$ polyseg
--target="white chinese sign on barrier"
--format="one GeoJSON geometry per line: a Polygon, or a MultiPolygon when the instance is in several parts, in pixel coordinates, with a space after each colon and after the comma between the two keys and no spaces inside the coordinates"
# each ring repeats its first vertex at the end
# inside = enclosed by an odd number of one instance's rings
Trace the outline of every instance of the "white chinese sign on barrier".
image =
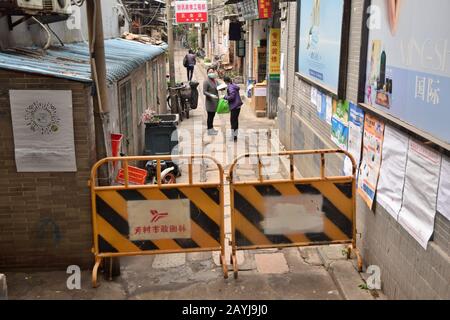
{"type": "Polygon", "coordinates": [[[15,159],[18,172],[73,172],[77,171],[76,164],[73,121],[72,92],[68,90],[9,90],[15,150],[15,159]]]}
{"type": "Polygon", "coordinates": [[[170,239],[191,239],[190,202],[188,199],[178,199],[176,200],[157,200],[127,201],[129,229],[129,237],[131,241],[147,240],[170,239]]]}

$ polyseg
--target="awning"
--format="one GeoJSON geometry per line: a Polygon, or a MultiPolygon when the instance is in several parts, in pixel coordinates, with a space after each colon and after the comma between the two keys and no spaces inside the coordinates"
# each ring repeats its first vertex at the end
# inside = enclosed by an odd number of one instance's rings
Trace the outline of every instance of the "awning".
{"type": "MultiPolygon", "coordinates": [[[[83,42],[56,47],[52,47],[45,51],[37,47],[19,48],[12,48],[4,51],[0,51],[0,69],[5,69],[29,73],[40,74],[60,78],[64,78],[81,82],[92,82],[88,45],[83,42]]],[[[130,40],[118,39],[109,39],[105,41],[105,53],[107,73],[107,80],[111,83],[118,81],[129,75],[135,69],[156,57],[164,53],[167,49],[166,43],[160,46],[145,44],[130,40]]]]}

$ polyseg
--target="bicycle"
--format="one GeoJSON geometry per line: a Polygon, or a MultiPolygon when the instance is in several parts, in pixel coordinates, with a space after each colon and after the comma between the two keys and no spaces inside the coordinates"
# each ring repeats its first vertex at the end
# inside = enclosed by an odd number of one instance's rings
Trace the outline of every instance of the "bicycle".
{"type": "Polygon", "coordinates": [[[225,55],[226,54],[222,54],[220,55],[216,55],[214,59],[215,59],[216,62],[214,67],[215,67],[216,70],[220,79],[222,79],[226,76],[230,76],[233,68],[232,66],[227,66],[223,64],[223,58],[225,55]]]}
{"type": "Polygon", "coordinates": [[[169,93],[167,97],[167,105],[173,114],[179,114],[180,123],[183,120],[185,116],[189,120],[189,117],[190,106],[186,104],[186,100],[183,96],[182,91],[186,90],[186,86],[183,84],[178,84],[174,87],[170,87],[169,85],[169,93]],[[176,105],[172,107],[172,97],[173,97],[176,105]]]}

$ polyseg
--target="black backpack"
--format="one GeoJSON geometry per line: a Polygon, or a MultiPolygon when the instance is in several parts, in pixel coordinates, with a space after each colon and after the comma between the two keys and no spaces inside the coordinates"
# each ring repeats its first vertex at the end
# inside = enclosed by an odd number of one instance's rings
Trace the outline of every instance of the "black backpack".
{"type": "Polygon", "coordinates": [[[183,60],[183,65],[184,67],[188,67],[188,62],[187,55],[186,55],[183,60]]]}

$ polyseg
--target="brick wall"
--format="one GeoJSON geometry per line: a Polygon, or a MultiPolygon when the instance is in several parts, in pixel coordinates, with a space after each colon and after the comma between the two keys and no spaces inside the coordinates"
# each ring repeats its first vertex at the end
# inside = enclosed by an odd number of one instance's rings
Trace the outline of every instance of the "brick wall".
{"type": "MultiPolygon", "coordinates": [[[[396,299],[442,298],[450,299],[450,222],[437,212],[433,240],[426,251],[380,206],[375,206],[373,213],[358,197],[357,214],[357,228],[362,237],[358,239],[358,246],[362,253],[366,265],[380,265],[384,292],[391,298],[396,299]]],[[[285,69],[286,75],[286,88],[280,92],[278,118],[281,139],[287,149],[303,149],[336,148],[330,137],[330,126],[318,117],[315,106],[310,102],[311,86],[298,78],[295,74],[296,31],[297,19],[297,3],[289,2],[288,19],[282,32],[282,52],[284,52],[287,65],[285,69]]],[[[363,0],[352,0],[347,85],[347,100],[357,103],[358,91],[362,18],[363,20],[363,0]]],[[[296,163],[302,174],[306,176],[316,175],[318,168],[317,158],[311,157],[303,159],[298,159],[296,163]]],[[[342,166],[342,158],[334,157],[327,160],[327,173],[339,173],[342,166]]]]}
{"type": "Polygon", "coordinates": [[[95,156],[94,127],[89,85],[67,80],[0,70],[0,236],[0,270],[13,269],[25,267],[39,269],[65,268],[69,265],[76,264],[86,268],[90,266],[93,258],[91,251],[92,244],[90,195],[87,183],[95,156]],[[9,97],[9,89],[33,89],[72,90],[72,95],[77,173],[16,173],[13,135],[9,97]]]}

